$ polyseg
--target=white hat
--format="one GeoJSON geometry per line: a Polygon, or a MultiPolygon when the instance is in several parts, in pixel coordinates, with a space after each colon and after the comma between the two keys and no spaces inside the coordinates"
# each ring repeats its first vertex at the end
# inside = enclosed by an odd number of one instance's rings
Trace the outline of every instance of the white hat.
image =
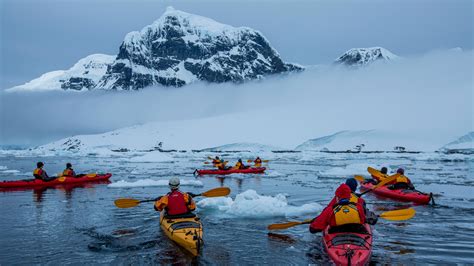
{"type": "Polygon", "coordinates": [[[180,181],[179,178],[175,177],[173,177],[169,179],[169,187],[173,190],[178,189],[180,185],[180,181]]]}

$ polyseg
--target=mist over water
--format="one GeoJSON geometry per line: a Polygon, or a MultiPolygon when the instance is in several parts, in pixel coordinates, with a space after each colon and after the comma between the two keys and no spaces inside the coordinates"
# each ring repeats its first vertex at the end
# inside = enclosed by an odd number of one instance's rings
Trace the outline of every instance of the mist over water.
{"type": "Polygon", "coordinates": [[[372,129],[401,130],[408,134],[429,134],[431,138],[453,138],[473,130],[473,51],[436,51],[418,57],[402,59],[391,64],[378,63],[358,70],[329,66],[312,66],[302,73],[269,77],[263,80],[237,84],[219,84],[197,83],[179,88],[152,87],[138,91],[104,91],[76,92],[72,91],[8,93],[0,91],[0,144],[37,145],[72,135],[98,133],[132,125],[155,121],[186,120],[244,112],[249,114],[247,121],[236,121],[236,125],[250,123],[257,131],[271,121],[281,123],[281,130],[292,131],[284,126],[300,119],[314,128],[302,135],[308,139],[346,129],[372,129]]]}

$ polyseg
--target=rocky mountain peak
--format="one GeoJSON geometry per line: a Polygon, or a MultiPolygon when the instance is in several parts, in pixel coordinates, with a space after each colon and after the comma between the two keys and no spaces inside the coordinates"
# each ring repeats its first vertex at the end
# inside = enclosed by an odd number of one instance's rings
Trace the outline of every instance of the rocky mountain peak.
{"type": "Polygon", "coordinates": [[[373,47],[369,48],[353,48],[347,51],[335,60],[335,63],[348,66],[364,66],[373,63],[377,61],[391,61],[399,59],[399,56],[392,53],[388,50],[384,48],[380,47],[373,47]]]}

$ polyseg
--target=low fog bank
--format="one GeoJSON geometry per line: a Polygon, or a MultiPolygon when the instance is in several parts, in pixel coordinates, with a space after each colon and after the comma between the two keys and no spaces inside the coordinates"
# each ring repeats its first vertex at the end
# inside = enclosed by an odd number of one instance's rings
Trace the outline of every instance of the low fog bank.
{"type": "MultiPolygon", "coordinates": [[[[354,70],[333,66],[322,66],[310,67],[303,73],[271,77],[264,80],[237,85],[233,84],[216,84],[198,83],[180,88],[169,88],[157,87],[131,92],[94,91],[90,92],[35,92],[10,93],[0,92],[0,145],[37,145],[72,135],[98,133],[132,125],[155,121],[167,121],[202,118],[244,112],[248,114],[242,121],[234,121],[243,128],[248,120],[264,128],[267,122],[279,121],[285,134],[278,134],[280,138],[292,138],[291,125],[309,124],[308,130],[295,134],[296,139],[290,142],[300,143],[308,139],[330,134],[340,130],[376,129],[393,130],[418,137],[422,141],[427,138],[450,139],[473,130],[473,51],[435,51],[415,58],[406,58],[391,64],[378,63],[365,68],[354,70]]],[[[219,125],[216,125],[216,134],[219,134],[219,125]]],[[[199,138],[199,131],[194,135],[199,138]]]]}

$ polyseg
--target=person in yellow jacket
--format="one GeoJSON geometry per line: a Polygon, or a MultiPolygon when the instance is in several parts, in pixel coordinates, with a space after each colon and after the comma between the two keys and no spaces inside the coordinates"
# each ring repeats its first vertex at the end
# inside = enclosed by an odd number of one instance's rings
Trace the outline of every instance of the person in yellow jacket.
{"type": "Polygon", "coordinates": [[[42,162],[38,162],[37,164],[37,168],[33,171],[33,175],[35,178],[36,179],[42,180],[48,182],[46,181],[51,181],[57,178],[55,177],[49,177],[45,170],[43,170],[44,163],[42,162]]]}
{"type": "Polygon", "coordinates": [[[404,170],[403,168],[399,168],[397,171],[398,174],[400,174],[395,181],[395,183],[390,185],[388,188],[392,190],[404,189],[408,189],[413,190],[415,189],[409,178],[404,175],[404,170]]]}
{"type": "Polygon", "coordinates": [[[66,165],[66,169],[63,171],[62,176],[67,176],[76,177],[76,173],[75,172],[72,168],[72,164],[71,163],[67,163],[66,165]]]}
{"type": "Polygon", "coordinates": [[[255,167],[257,168],[262,166],[262,161],[257,155],[257,157],[254,161],[254,167],[255,167]]]}
{"type": "Polygon", "coordinates": [[[161,197],[155,203],[153,208],[157,211],[165,211],[167,216],[175,216],[186,215],[190,213],[195,210],[196,206],[195,202],[192,198],[188,193],[179,191],[180,182],[179,178],[175,177],[169,180],[169,185],[171,192],[161,197]]]}
{"type": "Polygon", "coordinates": [[[247,166],[246,166],[243,164],[242,159],[239,159],[238,161],[233,168],[234,169],[245,169],[249,167],[247,166]]]}

